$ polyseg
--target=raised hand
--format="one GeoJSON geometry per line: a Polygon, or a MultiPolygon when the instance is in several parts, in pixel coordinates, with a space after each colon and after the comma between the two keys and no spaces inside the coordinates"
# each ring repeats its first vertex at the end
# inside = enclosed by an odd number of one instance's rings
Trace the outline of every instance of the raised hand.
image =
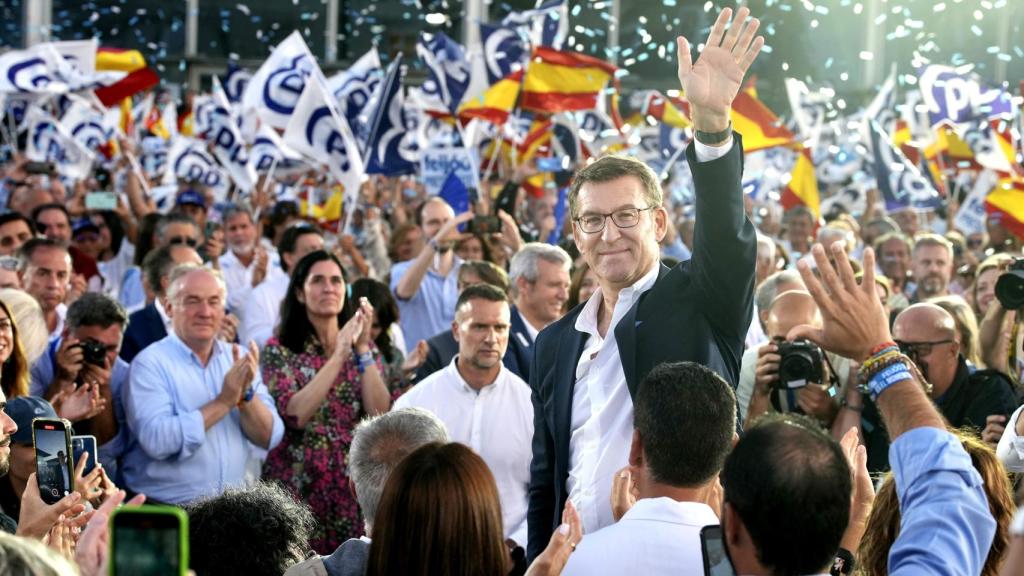
{"type": "Polygon", "coordinates": [[[822,328],[803,325],[792,328],[787,337],[788,341],[803,338],[809,339],[828,351],[861,363],[867,359],[875,346],[892,340],[887,317],[875,290],[874,270],[875,262],[873,250],[869,248],[865,250],[863,257],[864,275],[859,286],[856,281],[842,242],[836,242],[830,248],[836,265],[830,262],[822,245],[814,244],[812,252],[821,280],[816,277],[805,258],[798,261],[797,266],[807,289],[818,306],[822,317],[822,328]]]}
{"type": "Polygon", "coordinates": [[[681,36],[677,38],[678,63],[678,76],[686,98],[690,102],[693,124],[699,131],[718,132],[727,129],[731,104],[739,91],[744,76],[764,44],[764,39],[760,36],[755,37],[760,22],[755,18],[744,26],[750,10],[743,6],[738,11],[731,25],[732,8],[724,8],[712,28],[703,50],[696,63],[692,63],[688,39],[681,36]]]}

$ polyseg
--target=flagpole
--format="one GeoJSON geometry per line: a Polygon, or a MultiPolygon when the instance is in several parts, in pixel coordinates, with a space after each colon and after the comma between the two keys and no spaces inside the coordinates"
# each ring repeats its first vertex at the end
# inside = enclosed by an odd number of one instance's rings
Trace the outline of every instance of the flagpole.
{"type": "MultiPolygon", "coordinates": [[[[500,138],[495,138],[496,143],[494,152],[492,153],[487,167],[485,173],[483,177],[483,181],[489,181],[490,176],[494,166],[497,158],[500,154],[501,143],[500,138]]],[[[500,127],[503,128],[504,124],[500,127]]]]}
{"type": "Polygon", "coordinates": [[[472,164],[474,164],[474,168],[472,172],[475,180],[476,188],[479,195],[482,192],[481,181],[479,170],[479,166],[473,161],[473,155],[469,145],[468,139],[466,137],[465,132],[459,120],[457,115],[455,115],[454,120],[456,129],[460,136],[464,148],[469,155],[472,164]]]}
{"type": "Polygon", "coordinates": [[[680,146],[672,155],[666,165],[661,174],[659,174],[659,178],[663,180],[667,177],[669,172],[671,168],[677,161],[680,155],[685,152],[686,146],[680,146]]]}

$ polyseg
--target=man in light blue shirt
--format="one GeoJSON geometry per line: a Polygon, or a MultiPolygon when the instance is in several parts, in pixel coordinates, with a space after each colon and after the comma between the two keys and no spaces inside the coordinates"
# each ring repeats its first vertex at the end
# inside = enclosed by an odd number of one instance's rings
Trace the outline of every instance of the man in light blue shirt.
{"type": "Polygon", "coordinates": [[[459,236],[457,226],[471,220],[474,214],[468,211],[456,216],[452,208],[441,198],[435,197],[426,201],[417,214],[417,221],[428,241],[419,254],[412,260],[395,264],[391,270],[391,290],[395,294],[400,313],[400,323],[408,348],[413,350],[420,340],[426,340],[443,331],[449,330],[454,319],[455,305],[459,294],[457,282],[458,272],[461,262],[454,254],[453,247],[459,236]]]}
{"type": "Polygon", "coordinates": [[[244,483],[246,464],[252,452],[272,449],[280,442],[285,428],[260,377],[258,351],[253,344],[245,354],[239,348],[218,339],[226,296],[225,284],[219,272],[192,265],[182,265],[172,271],[168,292],[168,314],[172,319],[173,332],[144,350],[133,360],[124,398],[127,423],[136,441],[124,456],[122,467],[126,486],[133,491],[144,493],[152,500],[182,505],[202,497],[220,494],[227,488],[244,483]]]}

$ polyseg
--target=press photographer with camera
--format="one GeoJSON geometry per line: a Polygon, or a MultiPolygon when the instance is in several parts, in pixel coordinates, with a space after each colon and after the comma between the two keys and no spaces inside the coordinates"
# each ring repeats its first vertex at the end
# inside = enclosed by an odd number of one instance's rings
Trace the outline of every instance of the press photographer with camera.
{"type": "Polygon", "coordinates": [[[805,340],[788,341],[786,336],[793,326],[804,325],[820,326],[821,318],[819,310],[808,292],[801,290],[791,290],[778,295],[769,306],[765,329],[771,341],[759,348],[752,381],[746,376],[750,371],[741,371],[740,388],[753,387],[744,420],[745,427],[767,412],[797,412],[813,417],[827,427],[831,425],[839,411],[838,394],[849,373],[849,361],[833,355],[827,355],[817,346],[805,340]]]}
{"type": "Polygon", "coordinates": [[[126,446],[128,431],[124,424],[124,413],[121,401],[121,391],[128,379],[129,365],[118,356],[128,320],[127,313],[121,304],[102,294],[87,291],[69,307],[62,336],[51,342],[46,352],[33,365],[30,374],[30,394],[45,398],[53,403],[59,415],[74,422],[76,433],[96,436],[99,459],[111,478],[115,477],[118,459],[126,446]]]}
{"type": "Polygon", "coordinates": [[[1024,260],[1001,252],[986,259],[979,265],[975,278],[974,292],[975,308],[979,314],[979,341],[983,360],[987,366],[1006,372],[1015,381],[1020,383],[1024,361],[1024,351],[1020,343],[1021,329],[1019,311],[1024,305],[1024,260]]]}

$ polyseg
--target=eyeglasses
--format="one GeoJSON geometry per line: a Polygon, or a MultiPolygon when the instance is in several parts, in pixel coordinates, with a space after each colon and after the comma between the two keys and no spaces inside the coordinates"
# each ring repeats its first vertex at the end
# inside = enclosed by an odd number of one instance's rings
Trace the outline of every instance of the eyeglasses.
{"type": "Polygon", "coordinates": [[[190,247],[194,248],[198,245],[198,241],[194,238],[185,236],[176,236],[167,240],[169,245],[185,244],[190,247]]]}
{"type": "Polygon", "coordinates": [[[625,229],[634,227],[640,222],[640,213],[644,211],[654,209],[653,205],[643,208],[624,208],[611,213],[585,214],[575,219],[584,233],[591,234],[603,231],[606,221],[610,217],[613,223],[620,229],[625,229]]]}
{"type": "Polygon", "coordinates": [[[933,346],[945,344],[954,342],[956,340],[950,339],[927,342],[909,342],[895,341],[901,353],[911,358],[915,358],[929,355],[932,351],[933,346]]]}

